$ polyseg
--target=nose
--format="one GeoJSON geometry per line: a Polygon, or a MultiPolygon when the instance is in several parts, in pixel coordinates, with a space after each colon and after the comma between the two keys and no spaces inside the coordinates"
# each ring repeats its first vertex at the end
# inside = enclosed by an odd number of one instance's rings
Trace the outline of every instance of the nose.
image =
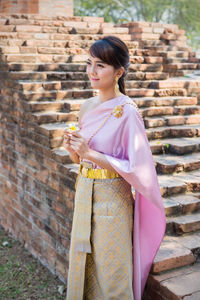
{"type": "Polygon", "coordinates": [[[89,71],[92,75],[95,74],[96,74],[96,66],[95,65],[91,65],[89,69],[89,71]]]}

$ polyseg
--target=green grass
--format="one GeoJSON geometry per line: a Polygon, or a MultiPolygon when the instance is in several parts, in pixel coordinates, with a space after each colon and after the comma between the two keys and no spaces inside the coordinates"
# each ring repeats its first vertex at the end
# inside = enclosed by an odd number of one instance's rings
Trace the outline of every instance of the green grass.
{"type": "Polygon", "coordinates": [[[47,300],[65,299],[66,295],[60,295],[58,291],[58,285],[64,285],[59,279],[58,277],[53,275],[36,259],[17,241],[9,235],[0,227],[0,300],[9,300],[13,299],[18,300],[32,300],[49,299],[47,300]],[[8,242],[7,246],[3,246],[3,242],[8,242]]]}

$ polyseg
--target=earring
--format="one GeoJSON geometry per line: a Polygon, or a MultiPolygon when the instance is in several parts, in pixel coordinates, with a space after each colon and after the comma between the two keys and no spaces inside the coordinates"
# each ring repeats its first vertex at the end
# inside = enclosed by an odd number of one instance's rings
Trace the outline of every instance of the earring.
{"type": "Polygon", "coordinates": [[[116,75],[115,82],[115,93],[118,94],[119,92],[119,88],[118,81],[119,77],[117,76],[116,75]]]}

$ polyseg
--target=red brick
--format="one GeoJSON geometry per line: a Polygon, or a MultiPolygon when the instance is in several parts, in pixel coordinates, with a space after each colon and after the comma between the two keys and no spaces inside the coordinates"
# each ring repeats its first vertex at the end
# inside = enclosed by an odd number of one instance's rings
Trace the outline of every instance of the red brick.
{"type": "Polygon", "coordinates": [[[175,268],[193,263],[194,261],[194,257],[191,251],[175,242],[169,238],[170,239],[165,239],[162,243],[160,248],[156,255],[151,271],[154,273],[159,273],[157,272],[165,271],[170,269],[175,268]]]}

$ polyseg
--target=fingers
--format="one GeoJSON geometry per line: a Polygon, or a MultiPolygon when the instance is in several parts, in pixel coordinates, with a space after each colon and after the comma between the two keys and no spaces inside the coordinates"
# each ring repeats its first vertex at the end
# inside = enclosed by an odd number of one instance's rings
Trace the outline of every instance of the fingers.
{"type": "Polygon", "coordinates": [[[73,131],[71,132],[72,136],[79,138],[83,137],[79,134],[79,130],[76,131],[73,131]]]}

